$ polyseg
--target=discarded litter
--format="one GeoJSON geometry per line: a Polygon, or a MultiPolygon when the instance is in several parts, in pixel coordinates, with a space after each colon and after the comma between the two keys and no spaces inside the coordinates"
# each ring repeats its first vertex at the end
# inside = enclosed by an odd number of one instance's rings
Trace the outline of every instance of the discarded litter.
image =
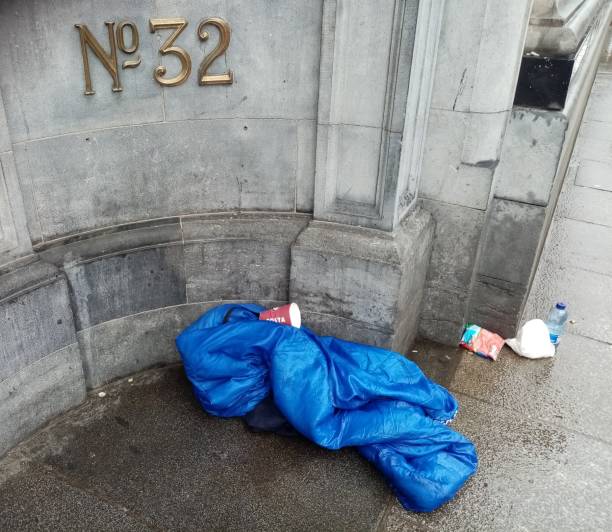
{"type": "Polygon", "coordinates": [[[133,383],[134,379],[133,378],[129,378],[128,381],[128,383],[133,383]]]}
{"type": "Polygon", "coordinates": [[[259,412],[259,419],[250,415],[250,425],[260,430],[277,430],[284,425],[284,420],[298,432],[324,448],[332,449],[353,446],[379,469],[389,482],[405,508],[417,511],[432,511],[452,498],[477,468],[476,450],[470,441],[444,424],[456,415],[458,404],[447,390],[428,379],[415,364],[397,353],[330,337],[319,337],[306,327],[296,328],[265,323],[258,318],[264,309],[257,305],[222,305],[210,310],[180,334],[176,342],[197,399],[208,413],[223,417],[244,416],[252,412],[266,400],[272,399],[277,408],[259,412]]]}
{"type": "Polygon", "coordinates": [[[291,303],[286,305],[278,307],[275,307],[269,310],[262,311],[259,315],[259,320],[270,321],[293,326],[300,329],[301,323],[301,314],[298,305],[295,303],[291,303]]]}
{"type": "Polygon", "coordinates": [[[103,398],[107,396],[106,392],[99,392],[98,395],[99,398],[103,398]]]}
{"type": "Polygon", "coordinates": [[[460,342],[460,346],[481,356],[489,359],[496,360],[499,353],[504,344],[504,339],[500,336],[477,325],[473,324],[467,324],[460,342]]]}
{"type": "Polygon", "coordinates": [[[546,323],[549,331],[550,340],[554,346],[558,345],[561,337],[564,332],[566,322],[568,318],[567,305],[562,302],[558,302],[550,310],[546,323]]]}
{"type": "Polygon", "coordinates": [[[506,340],[506,343],[519,355],[530,359],[547,358],[555,355],[555,346],[550,342],[549,330],[546,324],[540,319],[534,319],[526,322],[520,329],[516,337],[506,340]]]}

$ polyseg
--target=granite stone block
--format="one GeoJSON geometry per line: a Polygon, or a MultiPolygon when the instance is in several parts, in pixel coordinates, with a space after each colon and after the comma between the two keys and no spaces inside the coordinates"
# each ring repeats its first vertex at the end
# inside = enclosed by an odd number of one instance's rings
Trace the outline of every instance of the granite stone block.
{"type": "Polygon", "coordinates": [[[477,274],[472,290],[466,322],[476,324],[500,335],[505,338],[513,337],[516,333],[519,324],[522,307],[528,291],[527,286],[523,284],[514,283],[485,275],[477,274]]]}
{"type": "Polygon", "coordinates": [[[435,230],[432,254],[427,273],[419,331],[421,336],[451,345],[456,344],[461,333],[468,305],[473,272],[481,233],[484,225],[485,213],[479,210],[449,204],[431,200],[423,199],[420,204],[433,215],[435,222],[435,230]]]}
{"type": "MultiPolygon", "coordinates": [[[[41,1],[22,2],[11,0],[0,2],[0,64],[4,73],[0,82],[13,142],[17,142],[90,129],[159,121],[163,119],[162,89],[152,78],[153,67],[158,64],[158,42],[148,33],[148,19],[155,16],[154,0],[138,0],[128,3],[118,0],[101,3],[94,0],[70,0],[52,3],[41,1]],[[122,20],[135,21],[140,33],[140,47],[137,53],[143,60],[139,68],[125,70],[119,69],[123,92],[111,92],[112,78],[90,50],[89,59],[95,96],[84,96],[83,62],[76,23],[86,24],[105,50],[110,50],[105,21],[114,21],[118,24],[122,20]]],[[[119,62],[134,57],[118,52],[119,62]]],[[[79,156],[66,149],[63,154],[69,154],[78,162],[79,156]]]]}
{"type": "Polygon", "coordinates": [[[369,323],[345,318],[335,315],[321,313],[310,311],[302,311],[302,323],[311,329],[320,336],[333,336],[337,338],[349,340],[355,342],[382,348],[391,349],[393,340],[393,331],[373,326],[369,323]]]}
{"type": "Polygon", "coordinates": [[[187,301],[191,302],[230,299],[271,299],[284,300],[288,299],[290,256],[289,245],[278,245],[265,241],[245,239],[228,239],[203,243],[185,244],[185,272],[187,283],[187,301]]]}
{"type": "Polygon", "coordinates": [[[183,85],[164,89],[166,119],[173,120],[212,118],[243,118],[316,119],[319,71],[319,54],[321,31],[322,0],[303,1],[299,0],[209,0],[205,6],[191,0],[155,0],[159,16],[182,16],[190,22],[180,39],[181,44],[192,56],[192,75],[183,85]],[[227,51],[210,66],[209,73],[222,73],[232,69],[234,80],[232,85],[198,86],[197,70],[205,55],[211,52],[218,41],[218,31],[213,27],[207,27],[211,37],[205,42],[198,38],[196,28],[200,21],[209,17],[222,17],[231,26],[231,38],[227,51]]]}
{"type": "Polygon", "coordinates": [[[75,309],[77,330],[88,328],[103,322],[148,310],[185,303],[185,272],[182,246],[170,245],[105,256],[66,268],[66,274],[69,280],[75,309]]]}
{"type": "Polygon", "coordinates": [[[482,248],[481,259],[477,269],[479,274],[492,278],[524,285],[528,283],[543,228],[546,208],[497,198],[492,201],[490,215],[482,248]]]}
{"type": "MultiPolygon", "coordinates": [[[[182,330],[210,308],[230,301],[211,301],[207,302],[180,305],[153,310],[108,321],[78,332],[78,339],[81,350],[87,388],[96,388],[118,378],[123,377],[153,366],[171,364],[180,360],[175,344],[175,340],[182,330]]],[[[246,301],[231,301],[237,303],[254,302],[266,307],[279,306],[286,301],[248,300],[246,301]]]]}
{"type": "Polygon", "coordinates": [[[341,124],[356,124],[373,128],[380,128],[384,116],[389,76],[390,56],[393,52],[392,42],[395,7],[393,3],[374,4],[369,2],[348,2],[344,0],[338,0],[335,15],[335,34],[333,40],[333,70],[327,74],[331,79],[322,79],[322,84],[329,85],[329,93],[320,94],[320,98],[327,97],[332,100],[329,116],[322,123],[341,124]],[[365,56],[349,52],[362,46],[371,51],[365,56]]]}
{"type": "Polygon", "coordinates": [[[17,372],[0,381],[0,450],[1,455],[53,417],[81,403],[85,398],[85,384],[78,344],[74,343],[49,354],[22,368],[17,372]]]}
{"type": "Polygon", "coordinates": [[[429,115],[428,133],[425,142],[419,192],[420,197],[481,210],[486,208],[491,186],[493,172],[496,162],[496,151],[489,145],[496,140],[489,137],[485,143],[478,141],[478,122],[474,123],[470,114],[432,108],[429,115]]]}
{"type": "MultiPolygon", "coordinates": [[[[377,4],[339,0],[325,3],[321,46],[316,163],[316,178],[314,205],[316,219],[391,231],[397,226],[399,160],[415,33],[417,1],[409,1],[377,4]],[[369,53],[361,56],[354,53],[355,46],[368,48],[369,53]]],[[[416,98],[411,106],[417,107],[422,103],[416,98]]],[[[419,98],[429,101],[427,92],[419,98]]]]}
{"type": "Polygon", "coordinates": [[[30,255],[5,265],[0,268],[0,301],[3,300],[13,298],[21,292],[26,292],[40,285],[43,285],[53,281],[61,276],[60,270],[56,267],[41,261],[36,255],[30,255]]]}
{"type": "Polygon", "coordinates": [[[120,128],[55,137],[18,145],[15,153],[24,196],[31,198],[26,202],[29,224],[39,218],[43,237],[47,240],[86,230],[130,222],[178,215],[236,209],[293,211],[295,207],[297,164],[297,126],[295,122],[283,120],[220,119],[151,124],[135,128],[120,128]]]}
{"type": "Polygon", "coordinates": [[[568,120],[563,113],[521,108],[516,108],[512,112],[502,147],[501,157],[496,173],[495,197],[543,206],[548,204],[568,124],[568,120]]]}
{"type": "Polygon", "coordinates": [[[290,300],[297,302],[306,314],[315,318],[315,325],[323,331],[351,340],[375,342],[398,351],[406,350],[414,339],[423,295],[423,286],[433,238],[433,222],[429,214],[419,209],[407,217],[394,233],[390,233],[323,222],[313,222],[301,233],[292,249],[290,300]],[[335,317],[342,318],[333,323],[335,317]]]}
{"type": "Polygon", "coordinates": [[[439,282],[427,282],[425,286],[425,295],[421,315],[421,320],[440,320],[462,322],[466,311],[469,298],[469,286],[459,289],[450,288],[439,282]]]}
{"type": "Polygon", "coordinates": [[[317,174],[314,198],[315,208],[316,219],[391,231],[394,227],[394,214],[398,169],[401,152],[401,133],[390,133],[386,129],[349,124],[320,124],[317,130],[316,175],[317,174]]]}
{"type": "Polygon", "coordinates": [[[125,376],[158,364],[168,364],[179,360],[173,340],[188,323],[182,316],[183,305],[172,307],[153,310],[108,321],[78,332],[78,338],[82,353],[87,388],[96,388],[116,378],[125,376]]]}
{"type": "Polygon", "coordinates": [[[465,324],[461,321],[457,321],[434,318],[421,317],[417,334],[421,339],[435,339],[435,341],[447,346],[457,345],[462,335],[465,324]]]}
{"type": "Polygon", "coordinates": [[[479,241],[485,220],[485,214],[480,210],[451,205],[445,203],[423,199],[420,204],[433,216],[435,223],[434,247],[433,248],[430,268],[427,277],[428,284],[438,283],[442,286],[450,289],[459,290],[468,289],[474,267],[479,241]]]}
{"type": "Polygon", "coordinates": [[[24,289],[0,301],[0,381],[11,377],[49,354],[74,343],[76,338],[67,284],[64,278],[44,278],[37,284],[28,286],[24,281],[24,289]]]}
{"type": "Polygon", "coordinates": [[[253,214],[235,215],[211,215],[200,217],[188,217],[183,219],[183,231],[185,242],[185,266],[187,285],[187,298],[189,302],[229,299],[265,299],[288,300],[290,257],[290,247],[310,219],[307,215],[253,214]]]}
{"type": "Polygon", "coordinates": [[[471,3],[449,2],[445,7],[445,16],[441,32],[432,101],[432,107],[466,112],[493,113],[511,109],[516,79],[520,65],[524,35],[531,7],[531,0],[521,0],[510,3],[471,3]]]}
{"type": "Polygon", "coordinates": [[[31,252],[31,242],[28,230],[23,201],[16,169],[14,156],[12,152],[0,153],[0,265],[6,263],[31,252]]]}
{"type": "Polygon", "coordinates": [[[385,262],[383,258],[396,252],[393,241],[385,238],[374,240],[366,234],[360,235],[350,231],[345,231],[343,226],[327,226],[315,222],[308,227],[298,239],[292,250],[290,299],[297,302],[304,310],[337,316],[357,321],[369,323],[380,328],[391,329],[395,318],[395,308],[401,275],[401,269],[398,257],[393,257],[393,262],[385,262]],[[356,251],[356,255],[341,253],[350,241],[356,251]],[[317,241],[317,247],[313,248],[308,246],[307,239],[317,241]],[[380,256],[375,255],[380,249],[380,256]]]}

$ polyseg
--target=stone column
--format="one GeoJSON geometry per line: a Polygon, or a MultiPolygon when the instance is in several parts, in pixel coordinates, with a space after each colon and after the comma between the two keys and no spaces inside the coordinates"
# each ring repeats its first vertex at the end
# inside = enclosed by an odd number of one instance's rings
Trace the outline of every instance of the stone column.
{"type": "Polygon", "coordinates": [[[307,321],[321,332],[402,350],[409,348],[415,336],[433,233],[433,223],[430,215],[416,207],[416,195],[439,31],[444,2],[418,2],[414,0],[386,0],[378,3],[365,0],[327,0],[324,5],[319,94],[314,219],[292,247],[290,298],[299,303],[307,321]]]}

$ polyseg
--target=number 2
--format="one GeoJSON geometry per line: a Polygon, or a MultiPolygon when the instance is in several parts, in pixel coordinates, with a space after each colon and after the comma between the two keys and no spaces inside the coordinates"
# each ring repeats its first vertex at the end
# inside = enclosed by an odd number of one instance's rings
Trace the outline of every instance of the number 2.
{"type": "Polygon", "coordinates": [[[233,84],[233,73],[230,69],[226,73],[220,74],[207,74],[207,71],[215,60],[220,56],[226,52],[230,42],[231,32],[229,24],[221,18],[214,17],[203,20],[199,25],[197,30],[199,38],[205,42],[209,37],[209,33],[203,29],[206,25],[213,25],[219,32],[219,42],[212,52],[205,56],[200,65],[198,72],[199,86],[208,85],[233,84]]]}

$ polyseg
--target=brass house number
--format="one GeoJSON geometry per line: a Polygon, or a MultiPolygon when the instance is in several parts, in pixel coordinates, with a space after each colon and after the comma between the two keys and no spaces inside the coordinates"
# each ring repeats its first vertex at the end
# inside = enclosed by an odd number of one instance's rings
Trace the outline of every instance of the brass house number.
{"type": "MultiPolygon", "coordinates": [[[[115,27],[115,22],[104,22],[107,27],[110,51],[106,51],[85,24],[74,24],[79,32],[85,83],[85,95],[95,95],[92,84],[89,62],[89,49],[99,59],[112,78],[112,91],[117,92],[122,91],[118,67],[117,48],[127,55],[135,54],[139,47],[139,33],[136,24],[130,21],[122,21],[115,27]],[[129,47],[126,43],[126,33],[129,28],[129,47]]],[[[157,18],[149,20],[149,28],[151,33],[161,30],[174,30],[159,49],[160,55],[175,55],[180,62],[180,71],[174,76],[169,75],[165,66],[159,65],[153,70],[153,77],[161,86],[176,86],[185,82],[191,73],[192,66],[190,54],[175,43],[188,24],[187,19],[179,18],[157,18]]],[[[221,18],[213,17],[201,21],[197,29],[197,34],[200,40],[207,41],[210,35],[204,28],[212,26],[219,31],[219,41],[214,49],[202,59],[198,71],[198,82],[200,86],[227,84],[233,84],[233,72],[229,70],[222,74],[209,74],[208,70],[216,59],[225,53],[230,43],[231,32],[229,24],[221,18]]],[[[141,57],[135,55],[135,59],[125,60],[122,64],[122,69],[135,68],[141,64],[141,57]]]]}

